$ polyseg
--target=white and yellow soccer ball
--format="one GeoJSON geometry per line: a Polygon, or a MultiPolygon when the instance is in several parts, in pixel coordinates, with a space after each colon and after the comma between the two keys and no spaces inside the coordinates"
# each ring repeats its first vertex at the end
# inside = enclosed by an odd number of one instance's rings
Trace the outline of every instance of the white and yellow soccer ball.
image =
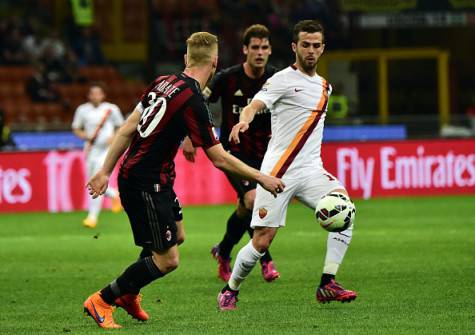
{"type": "Polygon", "coordinates": [[[318,201],[315,212],[317,222],[319,223],[321,227],[330,232],[340,232],[345,230],[353,224],[356,210],[354,205],[346,195],[338,192],[331,192],[318,201]]]}

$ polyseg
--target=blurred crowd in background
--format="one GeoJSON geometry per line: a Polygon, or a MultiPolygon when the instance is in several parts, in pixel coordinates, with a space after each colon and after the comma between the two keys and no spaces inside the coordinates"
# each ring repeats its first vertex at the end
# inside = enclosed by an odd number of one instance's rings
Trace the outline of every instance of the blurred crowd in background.
{"type": "MultiPolygon", "coordinates": [[[[475,67],[473,60],[475,53],[475,37],[475,1],[440,1],[418,0],[396,2],[392,1],[310,0],[62,0],[7,0],[0,3],[0,107],[4,112],[6,122],[15,130],[49,130],[68,129],[74,109],[85,100],[85,93],[90,82],[98,80],[105,82],[109,99],[120,106],[124,114],[129,113],[145,85],[157,75],[182,69],[186,38],[195,31],[209,31],[218,35],[220,43],[220,69],[243,61],[241,34],[246,27],[255,23],[265,24],[270,30],[273,49],[270,63],[279,68],[289,65],[295,58],[290,47],[292,26],[301,19],[319,19],[325,27],[326,52],[402,48],[435,49],[449,52],[448,83],[449,106],[452,126],[462,128],[449,130],[449,134],[472,136],[475,130],[463,132],[462,127],[469,128],[475,117],[475,67]]],[[[401,123],[408,127],[410,136],[438,136],[442,124],[437,97],[439,81],[437,65],[433,59],[424,60],[414,59],[409,62],[396,60],[388,62],[389,116],[383,123],[401,123]]],[[[372,124],[381,122],[379,93],[381,86],[377,62],[349,58],[324,74],[334,84],[335,94],[343,97],[340,101],[348,105],[339,124],[372,124]]]]}

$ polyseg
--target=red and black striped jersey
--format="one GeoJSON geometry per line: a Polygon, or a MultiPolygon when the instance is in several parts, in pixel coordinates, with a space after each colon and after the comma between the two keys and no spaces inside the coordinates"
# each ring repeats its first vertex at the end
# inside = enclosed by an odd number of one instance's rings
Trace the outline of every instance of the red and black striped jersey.
{"type": "Polygon", "coordinates": [[[249,78],[245,73],[243,64],[239,64],[223,70],[217,73],[203,93],[209,102],[216,102],[221,97],[222,117],[220,139],[223,144],[224,148],[248,164],[259,169],[266,150],[271,135],[270,114],[268,108],[257,113],[249,128],[246,132],[240,134],[240,144],[230,143],[228,139],[231,130],[234,125],[239,122],[239,117],[242,110],[252,99],[261,88],[268,78],[272,76],[276,71],[274,67],[267,65],[265,69],[264,75],[256,79],[249,78]]]}
{"type": "Polygon", "coordinates": [[[175,168],[174,159],[183,138],[188,135],[195,147],[201,147],[205,149],[218,144],[219,140],[215,134],[210,113],[197,81],[183,73],[171,75],[160,76],[145,90],[136,109],[141,112],[141,118],[122,163],[120,170],[120,176],[130,181],[132,185],[144,190],[151,189],[156,184],[163,185],[173,185],[175,177],[175,168]]]}

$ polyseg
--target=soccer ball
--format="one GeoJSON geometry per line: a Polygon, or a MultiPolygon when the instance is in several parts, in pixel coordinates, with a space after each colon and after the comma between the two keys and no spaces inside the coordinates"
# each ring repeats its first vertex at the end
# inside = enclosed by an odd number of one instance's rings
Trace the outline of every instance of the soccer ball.
{"type": "Polygon", "coordinates": [[[351,226],[354,220],[356,210],[354,205],[346,195],[338,192],[332,192],[323,197],[318,201],[315,212],[317,222],[319,223],[321,227],[330,232],[340,232],[345,230],[351,226]]]}

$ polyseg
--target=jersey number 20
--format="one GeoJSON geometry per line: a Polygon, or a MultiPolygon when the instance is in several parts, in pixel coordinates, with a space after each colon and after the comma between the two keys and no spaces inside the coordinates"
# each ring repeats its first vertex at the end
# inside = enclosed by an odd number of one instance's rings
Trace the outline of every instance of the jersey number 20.
{"type": "Polygon", "coordinates": [[[167,107],[167,100],[163,97],[157,97],[155,92],[151,92],[148,94],[149,102],[149,106],[143,110],[141,119],[137,126],[137,130],[142,138],[148,137],[153,131],[157,126],[163,117],[166,111],[167,107]],[[151,117],[153,117],[152,121],[145,127],[147,120],[151,117]]]}

